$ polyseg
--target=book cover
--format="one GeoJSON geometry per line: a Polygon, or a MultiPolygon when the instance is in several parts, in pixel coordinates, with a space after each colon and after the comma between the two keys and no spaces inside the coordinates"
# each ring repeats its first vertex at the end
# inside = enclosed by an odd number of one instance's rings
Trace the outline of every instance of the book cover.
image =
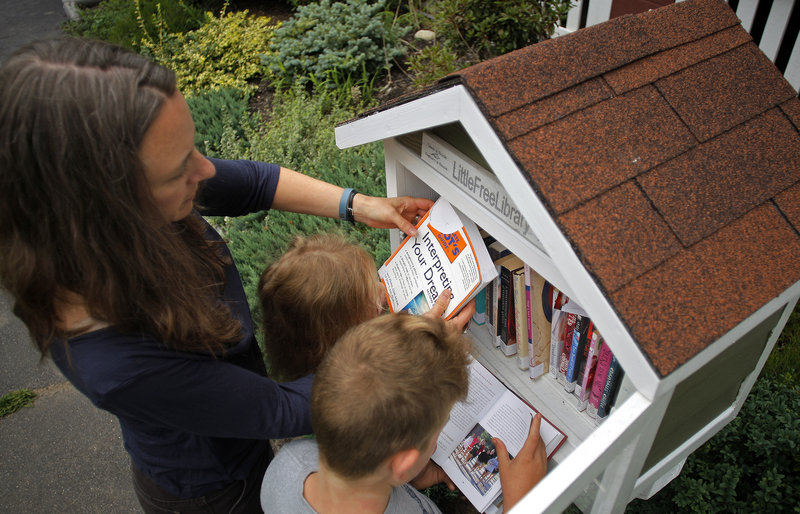
{"type": "Polygon", "coordinates": [[[599,405],[602,395],[605,383],[613,356],[611,349],[605,341],[601,341],[599,355],[594,378],[589,396],[586,412],[591,418],[596,418],[599,405]]]}
{"type": "Polygon", "coordinates": [[[476,225],[468,217],[458,214],[444,198],[440,198],[416,225],[417,233],[416,237],[406,237],[378,271],[379,276],[384,287],[389,307],[392,312],[408,311],[417,315],[428,311],[443,290],[449,289],[453,296],[444,315],[444,319],[450,319],[484,287],[494,279],[496,272],[476,225]]]}
{"type": "MultiPolygon", "coordinates": [[[[512,458],[519,452],[528,434],[531,419],[538,411],[517,396],[481,364],[473,359],[470,369],[470,381],[468,397],[454,406],[447,423],[437,439],[437,449],[431,457],[445,472],[479,512],[484,512],[502,493],[497,469],[487,469],[479,455],[490,456],[496,451],[492,442],[494,436],[503,440],[512,458]]],[[[545,450],[549,460],[568,436],[543,416],[540,428],[540,434],[545,444],[545,450]]]]}

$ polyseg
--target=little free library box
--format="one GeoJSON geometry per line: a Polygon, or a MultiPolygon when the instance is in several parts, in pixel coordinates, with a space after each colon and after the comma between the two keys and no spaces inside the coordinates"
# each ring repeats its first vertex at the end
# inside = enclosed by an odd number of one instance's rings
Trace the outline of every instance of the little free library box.
{"type": "MultiPolygon", "coordinates": [[[[517,366],[517,359],[495,349],[484,326],[471,325],[478,360],[569,436],[553,457],[548,475],[517,505],[520,511],[560,512],[573,502],[585,512],[621,512],[632,498],[649,498],[679,473],[686,457],[736,416],[800,295],[800,102],[796,92],[752,40],[730,8],[720,0],[689,0],[640,14],[625,16],[515,51],[459,71],[428,88],[397,99],[337,126],[335,139],[340,149],[383,140],[388,194],[444,198],[586,311],[625,372],[614,407],[601,423],[575,407],[574,396],[548,374],[535,379],[517,366]]],[[[392,233],[395,248],[401,235],[392,233]]]]}

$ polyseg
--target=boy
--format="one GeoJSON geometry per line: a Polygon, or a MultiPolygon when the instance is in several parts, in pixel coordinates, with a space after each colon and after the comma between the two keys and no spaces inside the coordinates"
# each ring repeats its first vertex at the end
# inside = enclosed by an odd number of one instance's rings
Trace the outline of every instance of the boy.
{"type": "MultiPolygon", "coordinates": [[[[376,318],[349,330],[331,350],[318,370],[312,389],[311,403],[312,423],[317,439],[296,441],[285,445],[268,469],[263,482],[261,495],[264,512],[431,512],[440,512],[430,499],[415,490],[444,481],[444,472],[429,460],[453,404],[465,397],[468,385],[469,342],[462,334],[446,327],[442,320],[400,313],[376,318]]],[[[543,476],[546,469],[544,446],[538,434],[539,416],[532,424],[530,436],[518,457],[510,462],[501,442],[501,483],[508,474],[507,510],[543,476]]]]}

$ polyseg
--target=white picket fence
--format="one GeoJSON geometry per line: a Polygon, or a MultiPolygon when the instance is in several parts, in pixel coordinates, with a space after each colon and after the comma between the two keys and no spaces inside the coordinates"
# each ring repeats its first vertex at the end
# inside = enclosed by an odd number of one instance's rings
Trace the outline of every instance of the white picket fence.
{"type": "MultiPolygon", "coordinates": [[[[800,28],[800,2],[793,0],[728,0],[728,3],[740,19],[744,28],[749,32],[762,50],[778,67],[795,90],[800,89],[800,39],[798,35],[800,28]]],[[[573,0],[577,2],[571,10],[563,27],[558,27],[556,31],[559,35],[568,33],[584,27],[603,22],[610,18],[612,0],[573,0]]]]}

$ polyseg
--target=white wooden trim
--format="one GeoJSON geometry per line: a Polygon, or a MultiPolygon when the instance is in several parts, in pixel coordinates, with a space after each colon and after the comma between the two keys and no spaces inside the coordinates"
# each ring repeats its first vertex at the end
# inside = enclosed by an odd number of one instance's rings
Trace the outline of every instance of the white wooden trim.
{"type": "Polygon", "coordinates": [[[337,146],[342,149],[385,139],[405,133],[413,132],[453,122],[459,121],[460,115],[458,98],[461,94],[452,87],[438,92],[392,108],[388,110],[375,113],[363,118],[344,123],[335,128],[335,141],[337,146]]]}
{"type": "Polygon", "coordinates": [[[572,501],[584,492],[605,469],[612,467],[615,458],[626,446],[636,443],[638,429],[642,420],[648,413],[651,402],[641,394],[637,393],[615,408],[615,414],[599,427],[583,441],[573,455],[550,471],[510,512],[547,512],[560,513],[569,506],[572,501]]]}
{"type": "Polygon", "coordinates": [[[774,0],[762,36],[759,46],[764,53],[774,62],[776,58],[787,27],[794,0],[774,0]]]}

